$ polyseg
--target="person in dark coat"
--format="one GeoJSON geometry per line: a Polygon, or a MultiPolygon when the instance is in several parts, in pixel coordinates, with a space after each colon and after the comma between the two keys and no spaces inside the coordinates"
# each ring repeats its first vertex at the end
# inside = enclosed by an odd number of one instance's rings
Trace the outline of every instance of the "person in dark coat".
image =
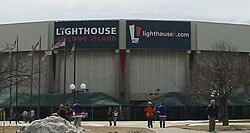
{"type": "Polygon", "coordinates": [[[67,111],[67,110],[63,104],[61,104],[58,109],[57,114],[61,117],[65,119],[66,119],[67,111]]]}
{"type": "Polygon", "coordinates": [[[19,123],[19,114],[17,110],[14,115],[14,117],[16,125],[19,123]]]}
{"type": "Polygon", "coordinates": [[[215,103],[216,105],[215,100],[211,100],[211,104],[207,107],[207,111],[209,122],[209,132],[211,132],[215,131],[215,121],[218,117],[218,108],[217,110],[215,103]]]}
{"type": "Polygon", "coordinates": [[[112,127],[113,116],[113,112],[112,107],[109,107],[107,114],[110,127],[111,125],[112,127]]]}
{"type": "Polygon", "coordinates": [[[67,111],[66,116],[66,120],[70,121],[71,123],[72,116],[72,112],[73,112],[71,108],[70,108],[68,104],[65,104],[65,108],[67,111]]]}
{"type": "Polygon", "coordinates": [[[117,110],[115,109],[113,112],[113,120],[114,126],[116,126],[117,118],[118,118],[118,114],[119,114],[117,110]]]}

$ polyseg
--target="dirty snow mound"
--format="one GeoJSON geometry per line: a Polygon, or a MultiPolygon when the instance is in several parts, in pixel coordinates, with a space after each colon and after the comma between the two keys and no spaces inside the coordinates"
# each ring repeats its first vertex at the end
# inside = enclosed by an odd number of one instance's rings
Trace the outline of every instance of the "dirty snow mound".
{"type": "Polygon", "coordinates": [[[24,128],[20,133],[83,133],[84,131],[84,129],[80,127],[76,127],[68,121],[60,117],[55,116],[51,116],[46,118],[34,121],[29,125],[24,128]]]}

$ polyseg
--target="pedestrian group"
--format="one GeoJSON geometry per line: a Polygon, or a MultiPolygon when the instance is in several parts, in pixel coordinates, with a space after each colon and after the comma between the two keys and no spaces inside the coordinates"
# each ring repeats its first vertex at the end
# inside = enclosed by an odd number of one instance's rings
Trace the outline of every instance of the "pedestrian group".
{"type": "Polygon", "coordinates": [[[153,128],[153,120],[157,117],[153,114],[157,113],[160,121],[160,128],[165,128],[166,114],[167,112],[166,107],[163,102],[157,107],[157,109],[153,106],[152,102],[148,102],[148,105],[145,107],[145,111],[148,124],[147,122],[148,129],[149,128],[153,128]]]}
{"type": "Polygon", "coordinates": [[[68,104],[63,105],[63,104],[60,105],[57,112],[57,115],[71,122],[73,118],[74,122],[74,125],[78,127],[82,126],[81,125],[81,119],[87,116],[87,113],[84,113],[84,111],[82,105],[77,101],[79,100],[76,100],[72,108],[72,110],[68,105],[68,104]]]}
{"type": "MultiPolygon", "coordinates": [[[[81,119],[87,117],[87,113],[84,113],[84,111],[82,105],[76,99],[75,103],[71,109],[68,104],[62,104],[58,107],[57,111],[57,115],[71,122],[73,119],[74,121],[74,125],[78,127],[82,126],[81,125],[81,119]]],[[[148,102],[148,103],[144,110],[147,120],[147,127],[149,128],[153,128],[153,121],[157,119],[155,114],[157,114],[160,122],[160,128],[165,128],[166,126],[165,122],[166,120],[167,115],[167,111],[166,107],[163,102],[157,107],[153,106],[152,102],[148,102]]],[[[215,130],[215,120],[219,118],[218,114],[218,110],[216,106],[215,100],[211,100],[211,102],[208,106],[207,109],[207,113],[209,121],[209,132],[214,132],[215,130]]],[[[115,126],[117,125],[117,121],[119,114],[122,120],[123,116],[121,108],[120,106],[119,112],[116,108],[109,107],[107,113],[107,117],[109,122],[109,126],[115,126]]],[[[21,113],[23,120],[25,123],[34,121],[36,116],[35,112],[32,108],[29,112],[25,110],[21,113]]],[[[19,116],[18,112],[14,112],[14,117],[16,124],[19,123],[19,116]]]]}

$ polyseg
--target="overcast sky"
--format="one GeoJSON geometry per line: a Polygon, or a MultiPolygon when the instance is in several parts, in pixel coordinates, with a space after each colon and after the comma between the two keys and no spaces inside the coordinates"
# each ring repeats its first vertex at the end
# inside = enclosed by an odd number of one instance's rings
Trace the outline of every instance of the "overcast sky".
{"type": "Polygon", "coordinates": [[[0,24],[12,23],[27,22],[42,21],[61,20],[65,20],[106,19],[153,19],[176,20],[201,21],[231,23],[250,24],[250,0],[1,0],[0,9],[0,24]]]}

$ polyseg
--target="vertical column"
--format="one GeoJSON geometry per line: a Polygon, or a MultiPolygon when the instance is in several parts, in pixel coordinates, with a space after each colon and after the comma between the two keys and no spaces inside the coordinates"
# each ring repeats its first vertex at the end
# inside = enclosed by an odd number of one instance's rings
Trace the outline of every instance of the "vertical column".
{"type": "Polygon", "coordinates": [[[127,100],[124,102],[129,103],[130,101],[130,92],[129,81],[128,83],[129,79],[129,71],[128,67],[129,69],[130,57],[130,50],[127,49],[126,52],[126,59],[125,70],[124,74],[125,73],[124,77],[125,85],[124,85],[126,88],[125,93],[126,91],[127,96],[126,94],[125,100],[127,100]]]}
{"type": "MultiPolygon", "coordinates": [[[[119,46],[120,56],[119,61],[120,59],[119,68],[119,89],[120,101],[121,99],[124,103],[128,103],[130,102],[130,98],[129,83],[127,82],[128,72],[127,70],[128,66],[128,62],[129,58],[127,52],[128,54],[128,50],[126,50],[126,28],[127,30],[126,24],[126,20],[120,20],[119,23],[119,46]]],[[[130,108],[125,108],[124,113],[124,119],[129,119],[130,117],[130,108]]]]}
{"type": "Polygon", "coordinates": [[[191,61],[193,57],[193,55],[191,51],[192,50],[188,50],[186,54],[185,55],[185,90],[182,91],[188,92],[189,90],[188,91],[188,86],[190,83],[190,75],[191,77],[190,73],[191,65],[193,64],[189,64],[193,62],[191,61]]]}
{"type": "Polygon", "coordinates": [[[115,89],[114,93],[117,94],[119,95],[114,95],[115,97],[116,98],[120,100],[122,100],[120,96],[120,92],[121,88],[120,83],[120,62],[119,49],[116,49],[115,52],[115,64],[117,64],[115,68],[115,78],[116,76],[115,85],[115,89]]]}
{"type": "Polygon", "coordinates": [[[129,103],[129,91],[126,85],[126,78],[127,72],[126,68],[127,68],[126,64],[127,60],[126,45],[126,20],[120,20],[119,23],[119,84],[119,88],[118,93],[119,91],[119,96],[120,100],[121,100],[126,103],[129,103]]]}
{"type": "Polygon", "coordinates": [[[55,85],[55,92],[62,92],[63,87],[60,85],[64,83],[60,82],[62,81],[60,78],[61,74],[60,73],[62,68],[61,64],[61,60],[62,52],[61,54],[58,50],[56,53],[57,54],[56,59],[56,67],[57,65],[55,72],[56,70],[55,75],[55,82],[56,80],[55,85]]]}
{"type": "Polygon", "coordinates": [[[121,100],[125,102],[125,103],[129,103],[129,92],[127,88],[126,82],[127,68],[127,55],[126,50],[120,50],[119,54],[120,56],[120,70],[119,74],[120,72],[119,76],[120,74],[119,78],[120,76],[119,81],[119,93],[121,100]]]}

